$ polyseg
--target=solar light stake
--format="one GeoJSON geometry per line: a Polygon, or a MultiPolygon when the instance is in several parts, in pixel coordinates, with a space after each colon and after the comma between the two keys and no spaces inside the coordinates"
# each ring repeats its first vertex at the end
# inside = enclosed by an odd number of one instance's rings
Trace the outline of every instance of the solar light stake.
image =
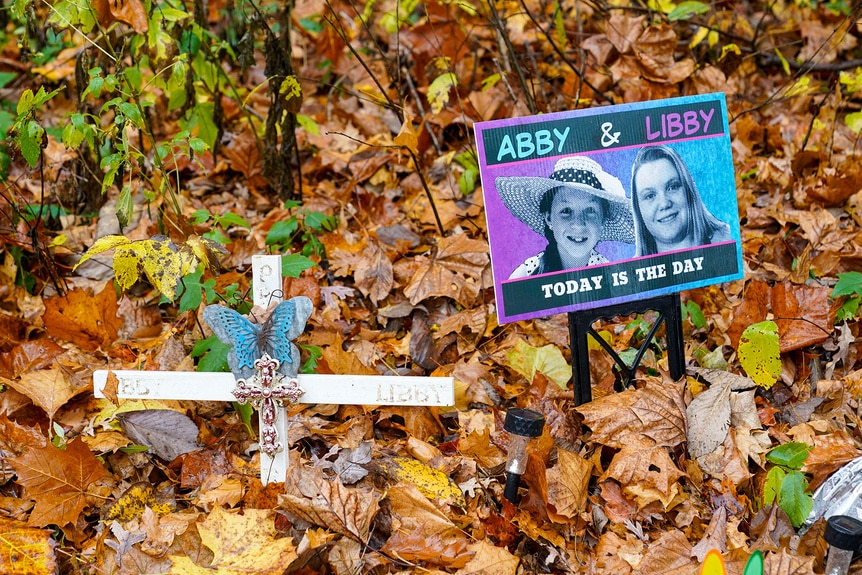
{"type": "Polygon", "coordinates": [[[518,408],[513,408],[507,412],[504,424],[504,428],[510,435],[506,469],[506,481],[504,496],[513,503],[517,503],[517,497],[520,480],[526,469],[527,461],[527,446],[531,439],[542,435],[544,424],[544,416],[540,413],[530,410],[518,408]]]}
{"type": "Polygon", "coordinates": [[[862,522],[853,517],[845,515],[834,515],[828,519],[824,536],[829,546],[825,575],[846,575],[855,551],[859,550],[862,539],[862,522]]]}

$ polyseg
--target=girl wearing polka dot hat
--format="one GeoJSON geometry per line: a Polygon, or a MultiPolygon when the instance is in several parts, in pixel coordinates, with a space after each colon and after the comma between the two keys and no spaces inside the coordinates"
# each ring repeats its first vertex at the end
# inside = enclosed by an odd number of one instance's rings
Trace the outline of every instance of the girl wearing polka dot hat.
{"type": "Polygon", "coordinates": [[[585,156],[571,156],[557,161],[550,177],[498,177],[495,182],[503,202],[511,213],[537,233],[545,237],[548,243],[544,251],[528,259],[514,270],[509,279],[569,269],[575,269],[609,262],[595,248],[600,241],[614,241],[634,243],[634,229],[631,200],[627,198],[620,180],[605,172],[597,162],[585,156]]]}

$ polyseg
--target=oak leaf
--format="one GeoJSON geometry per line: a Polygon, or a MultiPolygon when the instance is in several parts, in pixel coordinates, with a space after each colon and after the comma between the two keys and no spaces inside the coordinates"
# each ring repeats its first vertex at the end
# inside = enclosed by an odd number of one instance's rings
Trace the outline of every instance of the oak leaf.
{"type": "Polygon", "coordinates": [[[23,522],[0,517],[0,572],[9,575],[54,575],[57,571],[57,566],[54,548],[55,544],[51,536],[50,530],[29,527],[23,522]]]}
{"type": "Polygon", "coordinates": [[[40,527],[55,524],[61,527],[74,522],[89,504],[86,496],[89,486],[109,474],[79,437],[67,444],[65,450],[58,449],[51,445],[41,448],[31,448],[23,456],[8,459],[18,475],[18,483],[24,487],[25,495],[37,501],[27,525],[40,527]]]}
{"type": "Polygon", "coordinates": [[[296,557],[295,547],[289,538],[276,538],[275,514],[272,510],[244,509],[242,515],[230,512],[216,506],[206,519],[197,525],[202,542],[215,553],[210,568],[247,573],[252,572],[259,575],[280,575],[296,557]],[[254,566],[254,570],[249,572],[250,566],[254,566]]]}
{"type": "Polygon", "coordinates": [[[673,447],[683,442],[686,437],[686,427],[685,408],[682,397],[682,387],[678,384],[666,384],[650,381],[640,390],[631,389],[600,398],[576,408],[585,418],[584,422],[593,432],[592,441],[618,449],[640,445],[646,447],[656,446],[673,447]]]}
{"type": "Polygon", "coordinates": [[[374,243],[370,243],[362,253],[361,261],[357,263],[354,277],[357,286],[363,294],[371,299],[375,304],[388,296],[394,284],[393,267],[385,252],[374,243]]]}

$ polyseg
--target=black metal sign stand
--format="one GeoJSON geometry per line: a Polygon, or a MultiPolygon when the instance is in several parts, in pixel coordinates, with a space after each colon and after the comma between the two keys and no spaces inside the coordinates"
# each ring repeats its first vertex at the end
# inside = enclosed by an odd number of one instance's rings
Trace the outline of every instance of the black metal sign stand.
{"type": "Polygon", "coordinates": [[[676,380],[683,376],[685,368],[685,360],[682,333],[682,317],[680,295],[676,293],[644,300],[629,302],[578,312],[568,312],[574,383],[574,397],[576,406],[586,403],[592,400],[589,360],[588,339],[590,335],[608,352],[624,376],[623,387],[627,387],[635,375],[643,356],[663,322],[666,327],[668,362],[671,377],[676,380]],[[598,320],[644,312],[654,311],[659,314],[638,352],[631,366],[627,365],[616,352],[591,326],[598,320]]]}

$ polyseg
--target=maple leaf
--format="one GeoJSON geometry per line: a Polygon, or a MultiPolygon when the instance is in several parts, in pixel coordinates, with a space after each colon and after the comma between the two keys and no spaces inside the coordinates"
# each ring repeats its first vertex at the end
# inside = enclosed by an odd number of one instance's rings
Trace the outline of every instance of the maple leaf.
{"type": "Polygon", "coordinates": [[[26,496],[37,501],[27,524],[31,526],[42,527],[52,524],[63,526],[75,522],[88,504],[86,495],[89,486],[106,476],[108,472],[98,461],[80,437],[68,443],[64,451],[50,445],[40,448],[31,448],[23,456],[8,459],[18,475],[18,483],[24,487],[26,496]]]}
{"type": "Polygon", "coordinates": [[[0,517],[0,572],[9,575],[53,575],[58,571],[54,549],[55,544],[52,538],[50,530],[32,528],[20,521],[0,517]]]}
{"type": "Polygon", "coordinates": [[[197,525],[203,543],[214,552],[211,568],[230,570],[246,573],[252,572],[261,575],[275,575],[283,573],[285,569],[296,557],[296,550],[290,538],[276,538],[275,513],[271,510],[245,509],[242,514],[229,512],[217,505],[205,520],[197,525]],[[254,565],[254,571],[248,570],[254,565]]]}

